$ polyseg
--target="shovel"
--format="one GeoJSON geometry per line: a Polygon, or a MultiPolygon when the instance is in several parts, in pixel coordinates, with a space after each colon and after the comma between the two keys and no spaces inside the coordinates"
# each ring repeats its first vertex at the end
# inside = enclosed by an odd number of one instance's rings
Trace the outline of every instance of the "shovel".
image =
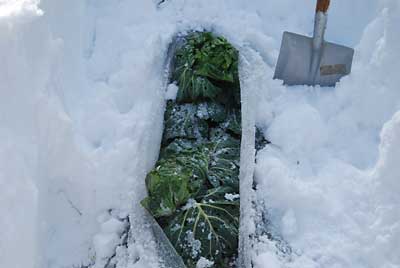
{"type": "Polygon", "coordinates": [[[289,32],[284,32],[281,46],[280,53],[275,71],[274,79],[278,79],[283,80],[285,85],[334,86],[344,76],[348,75],[351,71],[354,49],[344,46],[324,41],[324,35],[326,28],[328,16],[327,13],[330,4],[330,0],[318,0],[316,9],[314,29],[314,34],[312,38],[305,36],[289,32]]]}

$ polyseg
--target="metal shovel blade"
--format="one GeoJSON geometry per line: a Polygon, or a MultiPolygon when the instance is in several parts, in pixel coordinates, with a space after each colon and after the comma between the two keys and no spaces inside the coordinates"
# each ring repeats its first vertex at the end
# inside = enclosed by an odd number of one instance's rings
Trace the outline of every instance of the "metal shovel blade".
{"type": "Polygon", "coordinates": [[[291,85],[307,85],[334,86],[343,76],[348,75],[351,71],[354,50],[351,48],[324,41],[319,52],[320,58],[319,66],[314,78],[311,68],[314,54],[313,51],[313,38],[289,32],[284,32],[279,56],[275,72],[274,79],[284,80],[284,84],[291,85]]]}

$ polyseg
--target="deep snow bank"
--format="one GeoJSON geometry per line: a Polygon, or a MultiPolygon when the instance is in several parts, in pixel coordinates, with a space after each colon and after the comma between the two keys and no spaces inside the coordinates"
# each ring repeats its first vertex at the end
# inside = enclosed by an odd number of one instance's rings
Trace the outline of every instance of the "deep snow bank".
{"type": "MultiPolygon", "coordinates": [[[[162,68],[167,40],[163,41],[158,32],[151,33],[142,31],[137,24],[150,22],[143,14],[154,15],[155,7],[149,4],[147,8],[143,5],[141,10],[136,9],[134,3],[128,1],[118,3],[91,1],[66,1],[62,2],[42,1],[40,6],[45,11],[44,20],[53,39],[60,43],[60,52],[57,56],[49,82],[49,98],[44,98],[43,102],[53,99],[50,106],[58,110],[58,114],[41,122],[40,129],[41,158],[39,164],[39,205],[38,218],[42,223],[39,230],[38,251],[38,267],[61,267],[92,263],[101,252],[95,252],[97,238],[96,234],[107,219],[104,215],[110,209],[115,209],[114,213],[133,214],[131,221],[138,226],[144,225],[144,221],[138,201],[144,197],[145,191],[143,177],[152,166],[157,157],[163,110],[163,96],[161,92],[162,68]]],[[[145,232],[137,230],[139,234],[146,236],[145,232]]],[[[141,260],[146,263],[146,255],[141,260]]]]}
{"type": "MultiPolygon", "coordinates": [[[[2,0],[0,4],[0,189],[0,266],[15,268],[26,267],[69,267],[95,259],[92,240],[109,218],[101,216],[109,209],[131,214],[136,226],[142,224],[142,211],[137,203],[144,195],[144,175],[156,160],[163,112],[162,68],[167,46],[174,33],[191,28],[206,27],[226,36],[239,48],[252,48],[260,58],[257,77],[252,86],[257,93],[257,122],[274,145],[259,153],[257,166],[258,198],[266,204],[272,225],[293,248],[294,253],[289,260],[276,255],[274,245],[260,242],[254,253],[255,265],[261,267],[400,267],[395,248],[399,248],[398,186],[396,161],[400,158],[396,145],[398,141],[398,114],[387,124],[380,139],[381,128],[400,107],[398,66],[400,42],[397,28],[400,23],[399,1],[393,0],[333,0],[327,39],[357,47],[353,74],[334,89],[286,88],[272,78],[283,29],[305,34],[311,33],[314,1],[269,0],[265,1],[170,0],[157,9],[153,1],[42,0],[39,11],[37,1],[17,0],[2,0]]],[[[136,245],[121,254],[120,268],[135,263],[134,267],[153,267],[147,248],[136,245]]]]}
{"type": "MultiPolygon", "coordinates": [[[[279,90],[265,97],[264,106],[269,113],[261,112],[259,122],[265,125],[265,133],[274,145],[266,149],[259,155],[256,176],[259,183],[258,196],[269,208],[269,214],[274,227],[292,247],[293,253],[289,260],[284,261],[267,253],[261,253],[258,258],[259,267],[267,267],[269,263],[284,263],[290,267],[400,267],[400,261],[395,249],[400,246],[399,221],[398,179],[400,173],[393,163],[400,161],[400,155],[396,145],[398,134],[398,114],[391,118],[400,107],[399,79],[397,62],[400,58],[398,50],[400,46],[397,26],[399,22],[400,6],[399,1],[381,1],[379,14],[365,29],[361,40],[356,50],[356,57],[352,75],[344,79],[334,90],[303,87],[279,90]],[[385,127],[380,137],[382,127],[387,120],[391,120],[385,127]]],[[[272,250],[270,243],[263,243],[259,252],[272,250]]]]}
{"type": "Polygon", "coordinates": [[[0,267],[32,267],[36,257],[36,223],[38,200],[38,190],[35,182],[36,174],[36,161],[38,150],[35,137],[36,125],[36,103],[47,78],[46,70],[49,66],[49,61],[52,51],[47,45],[46,38],[36,27],[36,21],[42,13],[33,2],[13,1],[0,1],[0,108],[0,238],[0,267]]]}

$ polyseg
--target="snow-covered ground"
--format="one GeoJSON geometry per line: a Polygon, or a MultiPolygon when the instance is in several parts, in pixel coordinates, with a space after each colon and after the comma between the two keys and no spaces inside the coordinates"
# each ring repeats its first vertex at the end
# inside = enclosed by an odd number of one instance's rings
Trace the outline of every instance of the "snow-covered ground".
{"type": "MultiPolygon", "coordinates": [[[[130,214],[133,227],[143,225],[143,212],[138,202],[145,195],[144,176],[157,158],[164,106],[163,67],[168,45],[175,33],[204,27],[226,36],[244,55],[251,50],[258,64],[252,67],[257,78],[251,86],[256,95],[256,121],[272,144],[258,154],[255,175],[258,185],[257,198],[265,207],[273,227],[294,250],[290,256],[277,255],[275,245],[267,240],[257,244],[251,254],[256,268],[294,267],[305,268],[323,267],[388,268],[400,267],[400,112],[400,30],[400,2],[396,0],[332,0],[327,36],[328,40],[355,47],[356,52],[352,74],[334,88],[286,87],[272,79],[283,30],[311,34],[315,1],[273,0],[168,0],[158,8],[153,0],[41,0],[0,0],[0,267],[19,268],[67,268],[101,259],[100,255],[110,254],[101,244],[115,247],[123,222],[118,220],[130,214]]],[[[135,231],[143,240],[119,255],[131,264],[129,268],[152,267],[151,244],[145,245],[146,233],[135,231]]],[[[119,268],[127,267],[122,260],[119,268]]]]}

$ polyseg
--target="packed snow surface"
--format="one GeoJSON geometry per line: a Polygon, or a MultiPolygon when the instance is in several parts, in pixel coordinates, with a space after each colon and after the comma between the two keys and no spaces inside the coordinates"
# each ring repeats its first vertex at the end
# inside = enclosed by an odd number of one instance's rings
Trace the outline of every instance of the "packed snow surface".
{"type": "MultiPolygon", "coordinates": [[[[72,268],[82,264],[101,266],[119,244],[125,222],[100,216],[111,210],[130,215],[133,241],[128,248],[117,250],[118,268],[156,267],[157,256],[145,223],[146,215],[138,203],[145,195],[144,177],[156,161],[159,148],[165,100],[176,96],[176,87],[170,86],[166,94],[164,86],[164,62],[169,44],[176,33],[194,29],[208,29],[225,36],[239,49],[243,62],[250,57],[258,64],[251,66],[255,79],[250,86],[256,96],[254,106],[257,124],[271,144],[258,153],[255,173],[257,202],[263,205],[271,227],[292,249],[291,254],[280,254],[274,242],[263,236],[249,253],[256,268],[294,267],[299,268],[399,268],[400,264],[400,77],[400,2],[396,0],[332,0],[326,39],[330,41],[354,47],[356,51],[352,74],[344,79],[334,88],[306,87],[287,87],[272,78],[279,50],[282,32],[286,30],[308,35],[312,32],[314,1],[276,0],[168,0],[157,7],[156,1],[140,0],[0,0],[0,231],[0,267],[17,268],[72,268]]],[[[199,267],[209,267],[205,259],[199,267]]],[[[248,67],[241,63],[241,71],[248,67]]]]}

